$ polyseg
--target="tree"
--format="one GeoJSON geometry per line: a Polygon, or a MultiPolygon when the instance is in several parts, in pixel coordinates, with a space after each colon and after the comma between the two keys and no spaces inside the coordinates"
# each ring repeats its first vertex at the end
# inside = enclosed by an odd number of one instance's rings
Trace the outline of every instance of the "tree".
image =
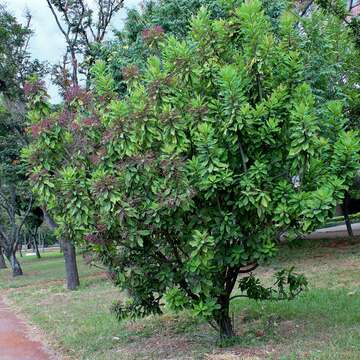
{"type": "Polygon", "coordinates": [[[25,224],[27,235],[28,233],[29,242],[35,252],[36,256],[40,259],[41,257],[39,249],[39,229],[42,224],[43,224],[44,218],[43,210],[39,207],[33,207],[33,208],[28,217],[25,224]]]}
{"type": "Polygon", "coordinates": [[[166,35],[161,27],[151,28],[146,34],[147,45],[158,48],[158,56],[150,57],[144,74],[134,73],[127,78],[128,95],[120,99],[116,94],[116,85],[104,63],[98,62],[93,69],[92,93],[80,89],[67,95],[66,106],[58,113],[43,112],[47,107],[39,93],[32,98],[31,122],[35,140],[23,155],[30,165],[35,192],[54,215],[60,233],[91,248],[111,270],[117,285],[127,290],[132,300],[115,308],[119,317],[144,315],[162,312],[162,299],[174,310],[191,309],[196,315],[205,317],[225,337],[234,335],[229,313],[230,301],[241,295],[257,299],[292,299],[307,285],[303,277],[284,271],[277,273],[276,290],[265,287],[251,274],[238,280],[239,274],[248,273],[276,252],[275,235],[279,230],[310,232],[331,216],[357,171],[360,151],[357,131],[347,131],[348,121],[343,114],[343,100],[318,101],[311,84],[306,82],[306,59],[302,33],[297,26],[298,18],[285,11],[279,20],[279,29],[274,28],[257,0],[247,1],[239,6],[237,1],[226,0],[223,7],[228,16],[213,20],[205,8],[191,21],[191,32],[184,41],[166,35]],[[232,294],[238,282],[240,294],[232,294]]]}
{"type": "MultiPolygon", "coordinates": [[[[80,0],[71,1],[57,0],[46,0],[60,31],[63,35],[67,46],[62,64],[55,66],[54,71],[54,81],[60,88],[63,95],[69,92],[76,91],[79,87],[79,78],[82,73],[86,79],[86,86],[89,86],[89,76],[88,69],[95,60],[94,47],[104,41],[109,26],[112,19],[119,11],[122,8],[123,0],[100,0],[96,1],[96,7],[95,11],[86,1],[80,0]]],[[[79,286],[79,278],[76,261],[76,248],[66,237],[61,242],[64,251],[64,255],[67,278],[67,288],[73,290],[79,286]]],[[[50,223],[56,226],[55,222],[52,219],[50,223]]],[[[47,214],[49,220],[51,215],[47,214]]]]}
{"type": "MultiPolygon", "coordinates": [[[[23,82],[25,74],[25,71],[19,71],[19,64],[23,64],[28,59],[27,46],[31,33],[30,26],[31,18],[30,14],[27,14],[27,24],[24,26],[18,23],[18,22],[7,10],[4,5],[0,3],[0,26],[1,30],[0,37],[0,80],[0,92],[13,96],[14,92],[18,94],[19,84],[23,82]]],[[[21,70],[25,70],[26,66],[23,66],[21,70]]]]}
{"type": "Polygon", "coordinates": [[[31,209],[32,203],[32,196],[28,201],[27,208],[23,210],[17,197],[16,188],[14,185],[5,185],[1,182],[0,201],[1,210],[0,217],[0,247],[4,249],[5,255],[11,265],[13,276],[23,275],[21,267],[16,257],[16,253],[18,248],[21,230],[31,209]]]}
{"type": "Polygon", "coordinates": [[[55,82],[58,84],[64,93],[69,86],[78,86],[80,73],[84,74],[88,82],[88,72],[89,66],[93,64],[95,60],[92,48],[96,45],[104,41],[110,22],[123,6],[123,0],[97,0],[95,9],[84,0],[46,0],[58,27],[66,42],[67,47],[62,64],[55,67],[55,82]]]}
{"type": "MultiPolygon", "coordinates": [[[[60,240],[60,245],[62,252],[63,250],[65,264],[67,288],[70,290],[75,290],[80,284],[79,276],[78,271],[76,259],[76,252],[74,244],[70,241],[69,241],[67,236],[64,240],[60,240]]],[[[59,227],[48,214],[45,210],[44,217],[50,228],[54,231],[59,227]]]]}
{"type": "Polygon", "coordinates": [[[16,258],[16,252],[19,244],[21,231],[33,205],[32,195],[28,190],[28,186],[24,164],[20,162],[20,151],[24,144],[23,132],[24,126],[19,118],[17,122],[8,110],[1,106],[1,100],[6,103],[6,99],[0,96],[0,246],[11,265],[14,276],[22,275],[22,269],[16,258]]]}
{"type": "Polygon", "coordinates": [[[28,186],[24,164],[20,160],[20,149],[27,144],[27,137],[25,133],[25,116],[24,91],[23,86],[26,78],[31,72],[43,73],[45,69],[44,65],[35,60],[31,60],[27,49],[29,40],[32,33],[30,28],[31,16],[27,13],[26,24],[22,26],[0,3],[0,137],[0,246],[11,263],[14,276],[21,275],[22,270],[16,258],[17,247],[21,230],[31,209],[33,202],[28,186]]]}
{"type": "MultiPolygon", "coordinates": [[[[319,18],[312,16],[305,20],[304,23],[307,27],[306,32],[311,33],[312,41],[308,43],[313,47],[313,51],[309,51],[309,59],[311,71],[309,71],[309,81],[317,83],[316,87],[319,91],[318,95],[326,99],[342,96],[345,92],[347,99],[344,110],[349,118],[352,127],[359,130],[360,101],[358,87],[360,80],[358,69],[360,65],[360,55],[359,51],[360,39],[360,25],[358,17],[350,17],[350,12],[353,5],[353,1],[347,2],[340,0],[313,0],[304,2],[304,9],[301,14],[306,15],[313,10],[316,6],[323,10],[326,14],[331,14],[330,20],[332,26],[327,25],[325,27],[333,30],[324,34],[322,24],[323,20],[328,21],[328,17],[323,16],[319,18]],[[350,31],[345,33],[343,30],[343,23],[347,26],[350,31]],[[321,39],[324,35],[329,37],[328,42],[321,39]],[[345,45],[347,50],[341,49],[345,45]],[[349,33],[353,39],[349,39],[349,33]],[[346,39],[348,39],[348,44],[346,44],[346,39]],[[323,45],[331,45],[326,47],[323,45]]],[[[353,184],[345,194],[342,204],[342,208],[346,226],[350,237],[352,237],[353,233],[349,215],[349,205],[351,197],[351,192],[357,186],[353,184]]],[[[352,182],[355,183],[356,179],[351,179],[352,182]]]]}
{"type": "Polygon", "coordinates": [[[309,8],[314,5],[316,5],[320,7],[326,11],[336,16],[342,20],[349,28],[354,36],[355,42],[359,48],[360,44],[360,22],[358,17],[352,15],[352,10],[355,6],[356,1],[350,0],[351,1],[335,0],[312,0],[308,2],[307,7],[309,8]]]}

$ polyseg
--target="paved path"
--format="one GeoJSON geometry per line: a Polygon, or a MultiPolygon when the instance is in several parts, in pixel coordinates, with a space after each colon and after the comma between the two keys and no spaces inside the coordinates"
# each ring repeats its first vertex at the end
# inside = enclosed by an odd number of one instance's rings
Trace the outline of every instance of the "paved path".
{"type": "MultiPolygon", "coordinates": [[[[317,230],[314,232],[306,236],[306,238],[311,239],[335,238],[348,237],[348,233],[346,227],[346,225],[339,225],[331,227],[330,227],[317,230]]],[[[352,223],[352,228],[354,236],[359,236],[360,234],[360,223],[352,223]]]]}
{"type": "Polygon", "coordinates": [[[30,335],[25,324],[4,302],[0,296],[0,360],[50,360],[50,357],[44,349],[43,345],[38,341],[31,340],[28,336],[30,335]]]}

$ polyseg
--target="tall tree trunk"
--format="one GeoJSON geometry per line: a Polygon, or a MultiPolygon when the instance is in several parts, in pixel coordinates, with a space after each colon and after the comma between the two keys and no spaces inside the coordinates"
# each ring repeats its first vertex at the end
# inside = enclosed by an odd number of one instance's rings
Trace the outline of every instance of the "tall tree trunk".
{"type": "Polygon", "coordinates": [[[3,250],[0,246],[0,269],[4,269],[7,268],[5,261],[5,259],[3,254],[3,250]]]}
{"type": "Polygon", "coordinates": [[[64,255],[66,272],[67,282],[67,287],[70,291],[75,289],[80,285],[78,272],[76,258],[76,252],[75,247],[71,242],[62,240],[62,242],[64,255]]]}
{"type": "MultiPolygon", "coordinates": [[[[74,290],[80,285],[77,265],[76,258],[76,252],[75,248],[73,244],[67,240],[60,240],[60,246],[63,251],[65,263],[67,282],[67,288],[70,290],[74,290]]],[[[58,226],[57,225],[47,212],[43,209],[44,218],[51,228],[54,229],[58,226]]]]}
{"type": "Polygon", "coordinates": [[[38,229],[39,229],[37,226],[33,237],[33,243],[35,252],[38,259],[42,258],[41,257],[39,250],[38,243],[38,237],[39,239],[38,233],[38,229]]]}
{"type": "Polygon", "coordinates": [[[351,238],[353,237],[353,234],[351,222],[349,216],[349,212],[350,196],[348,192],[346,192],[345,195],[342,207],[344,218],[348,233],[351,238]]]}
{"type": "Polygon", "coordinates": [[[35,238],[34,242],[35,252],[38,259],[42,258],[41,257],[38,246],[37,240],[35,238]]]}
{"type": "Polygon", "coordinates": [[[235,336],[235,333],[233,329],[233,325],[229,314],[229,297],[225,297],[221,299],[220,298],[220,302],[221,308],[216,319],[216,322],[218,326],[220,334],[220,339],[225,339],[230,338],[235,336]]]}
{"type": "Polygon", "coordinates": [[[35,252],[38,259],[42,258],[41,257],[39,250],[37,238],[37,233],[35,233],[35,235],[33,237],[33,247],[35,252]]]}
{"type": "Polygon", "coordinates": [[[45,249],[44,234],[41,234],[41,238],[40,236],[41,240],[41,249],[43,250],[41,250],[44,254],[45,249]]]}
{"type": "Polygon", "coordinates": [[[23,275],[23,272],[19,262],[18,261],[16,257],[16,252],[17,251],[13,250],[11,252],[6,254],[6,256],[11,265],[13,278],[14,277],[15,277],[23,275]]]}

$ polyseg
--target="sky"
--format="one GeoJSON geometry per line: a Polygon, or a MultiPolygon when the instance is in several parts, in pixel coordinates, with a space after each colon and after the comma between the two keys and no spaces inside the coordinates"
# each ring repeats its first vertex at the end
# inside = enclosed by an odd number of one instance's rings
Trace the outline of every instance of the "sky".
{"type": "MultiPolygon", "coordinates": [[[[25,18],[24,15],[27,8],[32,13],[32,28],[34,33],[29,45],[29,49],[33,57],[35,57],[42,61],[47,61],[52,64],[57,63],[60,61],[65,51],[66,46],[63,36],[59,31],[49,8],[45,0],[6,0],[5,2],[9,10],[17,17],[20,22],[25,22],[25,18]]],[[[124,0],[124,7],[111,24],[112,28],[120,29],[126,16],[126,9],[136,7],[140,2],[140,0],[124,0]]],[[[60,99],[58,95],[56,87],[51,85],[49,79],[47,79],[47,86],[53,102],[58,102],[60,99]]],[[[90,3],[96,0],[88,0],[90,3]]]]}

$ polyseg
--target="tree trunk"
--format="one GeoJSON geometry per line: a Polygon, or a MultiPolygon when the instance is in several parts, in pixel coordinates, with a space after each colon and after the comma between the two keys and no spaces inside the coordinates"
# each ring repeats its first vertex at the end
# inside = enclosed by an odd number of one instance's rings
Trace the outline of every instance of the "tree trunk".
{"type": "Polygon", "coordinates": [[[231,338],[235,336],[235,333],[233,329],[233,325],[229,314],[229,299],[223,299],[224,300],[220,301],[221,304],[221,308],[218,315],[216,319],[216,322],[218,326],[220,334],[220,339],[226,339],[231,338]]]}
{"type": "Polygon", "coordinates": [[[41,249],[43,250],[41,250],[44,254],[45,248],[45,239],[43,234],[42,233],[40,239],[41,237],[41,249]]]}
{"type": "Polygon", "coordinates": [[[17,260],[15,251],[11,251],[11,253],[10,254],[6,254],[6,256],[11,265],[13,278],[14,277],[15,277],[23,275],[23,272],[19,262],[17,260]]]}
{"type": "Polygon", "coordinates": [[[0,269],[4,269],[7,268],[5,261],[5,258],[4,257],[2,248],[0,246],[0,269]]]}
{"type": "Polygon", "coordinates": [[[67,282],[67,288],[70,290],[74,290],[80,285],[77,266],[76,257],[76,252],[75,247],[71,242],[62,240],[62,242],[64,255],[66,272],[67,282]]]}
{"type": "Polygon", "coordinates": [[[342,207],[344,218],[348,233],[351,238],[353,237],[353,234],[351,222],[349,216],[349,210],[350,196],[348,192],[346,192],[345,195],[342,207]]]}
{"type": "MultiPolygon", "coordinates": [[[[74,290],[80,285],[78,272],[76,258],[76,253],[75,248],[73,244],[67,240],[59,240],[60,246],[64,254],[67,282],[67,288],[70,290],[74,290]]],[[[52,229],[56,229],[57,225],[49,215],[43,208],[43,212],[45,221],[47,222],[52,229]]]]}
{"type": "Polygon", "coordinates": [[[41,257],[39,250],[38,245],[36,238],[34,238],[34,243],[33,241],[34,247],[34,248],[37,258],[40,259],[41,257]]]}

